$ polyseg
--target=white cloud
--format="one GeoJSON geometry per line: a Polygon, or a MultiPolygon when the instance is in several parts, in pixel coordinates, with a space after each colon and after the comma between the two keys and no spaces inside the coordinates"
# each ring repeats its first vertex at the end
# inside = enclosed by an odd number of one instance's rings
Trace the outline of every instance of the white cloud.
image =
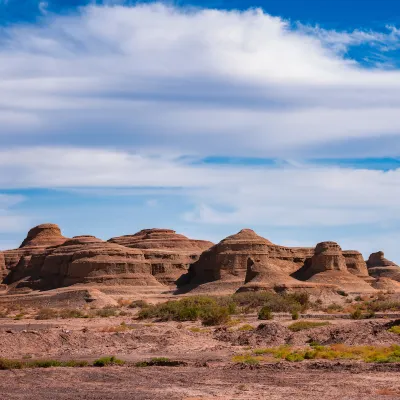
{"type": "MultiPolygon", "coordinates": [[[[267,156],[319,155],[321,151],[338,155],[345,148],[349,154],[358,154],[357,145],[347,146],[346,138],[362,141],[384,135],[390,138],[383,151],[394,152],[392,142],[399,139],[400,125],[397,115],[400,111],[400,72],[363,68],[355,62],[344,58],[343,51],[348,46],[368,43],[374,46],[394,46],[399,34],[393,26],[387,35],[372,32],[337,32],[301,26],[293,29],[288,22],[256,10],[242,12],[170,7],[158,3],[131,7],[88,6],[73,16],[47,16],[40,26],[25,25],[3,28],[0,34],[0,119],[8,127],[0,132],[0,144],[9,145],[23,142],[49,144],[93,144],[141,149],[166,149],[180,153],[263,155],[267,156]],[[330,143],[343,141],[343,146],[325,146],[330,143]]],[[[363,145],[366,154],[376,154],[376,145],[363,145]]]]}
{"type": "Polygon", "coordinates": [[[5,233],[20,232],[25,230],[29,225],[29,218],[20,215],[16,215],[12,208],[26,199],[20,195],[14,195],[4,194],[0,193],[0,234],[5,233]]]}
{"type": "Polygon", "coordinates": [[[73,188],[80,190],[103,188],[130,190],[137,188],[151,194],[151,189],[166,190],[190,200],[193,208],[185,213],[185,218],[191,222],[209,224],[240,224],[244,226],[262,224],[273,226],[345,226],[357,224],[377,225],[398,223],[400,213],[400,170],[382,171],[329,167],[289,164],[285,167],[255,167],[240,165],[235,166],[195,163],[191,160],[165,155],[163,157],[119,151],[78,148],[44,148],[26,149],[16,148],[11,152],[0,150],[0,188],[73,188]]]}

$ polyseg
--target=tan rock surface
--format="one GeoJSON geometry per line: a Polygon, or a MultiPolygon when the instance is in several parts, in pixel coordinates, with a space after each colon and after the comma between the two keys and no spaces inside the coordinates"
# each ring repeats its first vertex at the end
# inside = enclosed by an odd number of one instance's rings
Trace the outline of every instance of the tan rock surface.
{"type": "Polygon", "coordinates": [[[342,253],[345,259],[346,265],[349,272],[354,274],[354,275],[367,277],[369,275],[368,272],[367,266],[361,253],[357,251],[353,250],[344,250],[342,253]]]}
{"type": "Polygon", "coordinates": [[[105,242],[93,236],[79,236],[68,240],[57,248],[47,249],[45,253],[33,255],[25,268],[26,274],[31,277],[26,284],[30,284],[37,288],[43,288],[47,289],[68,286],[78,283],[92,283],[143,286],[156,286],[160,285],[151,274],[151,266],[145,259],[142,251],[138,249],[132,249],[112,243],[105,242]]]}
{"type": "Polygon", "coordinates": [[[44,249],[62,244],[67,240],[61,233],[60,228],[55,224],[51,224],[47,223],[47,224],[38,225],[30,230],[21,245],[18,249],[8,250],[3,252],[6,268],[10,270],[17,266],[22,256],[26,256],[30,257],[34,254],[40,254],[44,249]]]}
{"type": "Polygon", "coordinates": [[[376,278],[383,277],[389,278],[396,281],[400,281],[400,268],[398,265],[384,257],[384,254],[381,250],[380,252],[372,253],[369,258],[367,262],[368,271],[370,275],[376,278]]]}
{"type": "Polygon", "coordinates": [[[145,259],[152,265],[152,273],[160,283],[169,285],[173,285],[179,277],[187,272],[189,265],[196,261],[202,252],[214,244],[207,241],[190,239],[169,229],[145,229],[133,235],[122,236],[110,239],[109,242],[119,244],[131,248],[142,249],[145,259]]]}
{"type": "Polygon", "coordinates": [[[307,286],[288,276],[301,268],[304,264],[313,254],[314,250],[310,248],[291,248],[277,245],[258,235],[252,229],[244,229],[234,235],[229,236],[203,253],[198,261],[191,266],[188,276],[187,282],[194,285],[202,284],[202,289],[213,291],[238,289],[245,284],[249,258],[254,264],[254,268],[259,270],[256,278],[254,277],[253,282],[247,281],[244,289],[252,287],[271,287],[274,283],[289,284],[290,282],[294,285],[307,286]]]}

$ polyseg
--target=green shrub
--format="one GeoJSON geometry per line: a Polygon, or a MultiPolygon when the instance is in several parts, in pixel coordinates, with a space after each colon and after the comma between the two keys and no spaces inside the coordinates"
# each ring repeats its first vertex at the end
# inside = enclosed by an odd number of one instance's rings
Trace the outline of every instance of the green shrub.
{"type": "Polygon", "coordinates": [[[288,329],[294,332],[298,332],[298,331],[311,329],[317,327],[325,326],[331,324],[328,322],[320,322],[302,321],[298,321],[300,322],[296,322],[288,326],[288,329]]]}
{"type": "Polygon", "coordinates": [[[338,290],[337,293],[338,294],[342,296],[347,297],[348,296],[348,292],[347,294],[346,292],[342,290],[338,290]]]}
{"type": "Polygon", "coordinates": [[[146,301],[142,300],[135,300],[137,301],[133,301],[129,306],[129,308],[145,308],[149,306],[149,305],[146,301]]]}
{"type": "Polygon", "coordinates": [[[110,357],[103,357],[98,359],[93,362],[93,366],[98,367],[103,367],[113,365],[123,365],[125,362],[122,360],[115,358],[117,357],[112,356],[110,357]]]}
{"type": "Polygon", "coordinates": [[[170,359],[162,357],[158,357],[160,358],[153,358],[149,361],[144,361],[138,362],[134,365],[137,367],[141,367],[160,366],[177,366],[186,365],[186,363],[179,361],[170,360],[170,359]]]}
{"type": "Polygon", "coordinates": [[[103,307],[105,308],[96,311],[96,315],[103,318],[106,318],[119,315],[118,314],[118,310],[114,307],[103,307]]]}
{"type": "Polygon", "coordinates": [[[24,367],[24,364],[21,362],[16,360],[12,360],[1,358],[0,359],[0,370],[7,370],[16,369],[20,369],[24,367]]]}
{"type": "Polygon", "coordinates": [[[230,314],[233,310],[232,305],[230,308],[225,300],[221,302],[221,299],[204,296],[194,296],[175,301],[169,301],[165,303],[149,306],[143,309],[139,313],[138,318],[141,319],[156,318],[160,321],[166,321],[170,320],[179,321],[194,321],[200,319],[204,325],[215,325],[227,322],[230,314]]]}
{"type": "Polygon", "coordinates": [[[351,319],[353,319],[358,320],[363,319],[363,315],[361,309],[357,308],[357,309],[353,311],[350,315],[351,319]]]}
{"type": "Polygon", "coordinates": [[[262,307],[258,314],[258,319],[261,320],[272,320],[273,318],[273,316],[271,310],[268,306],[263,306],[265,307],[262,307]]]}
{"type": "Polygon", "coordinates": [[[299,318],[299,312],[297,311],[293,311],[292,314],[292,320],[298,320],[299,318]]]}
{"type": "Polygon", "coordinates": [[[397,325],[393,326],[389,329],[388,330],[389,332],[394,333],[400,335],[400,325],[397,325]]]}

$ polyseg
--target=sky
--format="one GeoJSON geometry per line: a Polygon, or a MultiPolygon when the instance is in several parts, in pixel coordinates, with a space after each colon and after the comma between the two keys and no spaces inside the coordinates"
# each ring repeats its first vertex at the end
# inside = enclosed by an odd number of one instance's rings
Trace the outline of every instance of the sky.
{"type": "Polygon", "coordinates": [[[383,250],[388,258],[400,262],[400,4],[392,0],[302,0],[226,0],[161,2],[53,0],[0,0],[0,250],[18,247],[29,228],[44,222],[58,223],[66,236],[92,234],[104,239],[154,227],[171,228],[190,237],[217,242],[243,228],[251,228],[276,244],[311,247],[326,239],[338,242],[343,248],[361,250],[366,258],[372,252],[383,250]]]}

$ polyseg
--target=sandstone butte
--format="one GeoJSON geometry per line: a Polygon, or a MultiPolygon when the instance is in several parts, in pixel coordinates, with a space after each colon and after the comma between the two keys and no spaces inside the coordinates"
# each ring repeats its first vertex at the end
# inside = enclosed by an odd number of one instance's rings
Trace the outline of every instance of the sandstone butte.
{"type": "Polygon", "coordinates": [[[145,258],[151,265],[152,273],[160,282],[169,285],[175,284],[176,280],[186,273],[190,265],[198,259],[203,251],[211,247],[214,243],[207,241],[190,239],[183,235],[177,234],[174,230],[166,229],[145,229],[135,234],[111,238],[109,242],[125,246],[131,248],[142,250],[145,258]]]}
{"type": "Polygon", "coordinates": [[[45,290],[78,284],[93,285],[115,285],[161,287],[175,288],[179,283],[179,290],[190,291],[194,293],[232,293],[236,291],[276,290],[305,290],[311,292],[335,291],[339,289],[354,293],[373,292],[379,289],[400,290],[400,267],[385,259],[382,252],[372,254],[366,264],[360,252],[349,250],[343,251],[336,242],[321,242],[314,248],[295,248],[279,246],[260,236],[250,229],[244,229],[214,245],[210,242],[190,239],[169,229],[146,229],[132,235],[115,237],[106,242],[93,236],[80,236],[70,239],[63,237],[58,226],[53,224],[45,224],[31,229],[19,249],[0,252],[0,269],[5,277],[3,283],[8,284],[10,289],[27,288],[45,290]]]}

